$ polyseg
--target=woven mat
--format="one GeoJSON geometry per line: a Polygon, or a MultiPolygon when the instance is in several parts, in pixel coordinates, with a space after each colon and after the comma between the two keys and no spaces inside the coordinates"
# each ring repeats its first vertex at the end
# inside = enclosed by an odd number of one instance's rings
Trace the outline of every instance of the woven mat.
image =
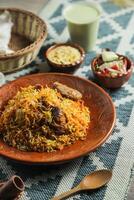
{"type": "MultiPolygon", "coordinates": [[[[102,146],[96,151],[83,158],[74,161],[60,166],[50,167],[30,167],[13,163],[3,158],[0,158],[0,179],[4,179],[8,178],[14,174],[20,175],[25,182],[26,186],[25,193],[21,199],[26,200],[49,200],[55,195],[68,190],[78,184],[84,176],[92,171],[104,168],[113,169],[113,177],[111,182],[105,187],[100,190],[91,193],[85,192],[82,193],[70,198],[76,200],[80,199],[87,200],[125,200],[129,184],[133,173],[134,153],[134,112],[133,108],[134,102],[134,76],[132,76],[128,83],[118,90],[114,91],[106,90],[112,98],[116,106],[117,114],[117,119],[116,126],[113,133],[103,146],[102,146]]],[[[103,10],[103,14],[101,18],[98,38],[95,51],[91,52],[86,55],[85,63],[83,65],[76,73],[77,75],[82,76],[94,81],[89,65],[90,61],[96,54],[96,52],[100,52],[102,48],[109,48],[120,53],[125,54],[134,60],[134,8],[128,8],[124,9],[113,5],[110,1],[102,0],[98,0],[97,2],[101,4],[103,10]]],[[[45,61],[43,54],[44,50],[51,44],[54,42],[68,41],[68,34],[65,21],[61,15],[63,8],[67,6],[68,3],[72,3],[71,0],[66,1],[60,0],[52,0],[54,1],[49,1],[45,8],[42,9],[40,16],[47,21],[48,29],[49,34],[36,60],[25,69],[15,73],[6,76],[6,80],[10,81],[27,74],[38,72],[39,70],[44,71],[48,71],[49,69],[45,61]]]]}

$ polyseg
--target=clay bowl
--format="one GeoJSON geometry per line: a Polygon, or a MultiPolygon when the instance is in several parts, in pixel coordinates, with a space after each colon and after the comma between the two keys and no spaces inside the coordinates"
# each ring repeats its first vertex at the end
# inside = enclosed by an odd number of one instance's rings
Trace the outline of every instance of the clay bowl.
{"type": "Polygon", "coordinates": [[[69,43],[59,43],[61,44],[56,44],[50,47],[46,52],[45,56],[48,64],[53,72],[71,73],[75,72],[80,66],[82,63],[85,57],[85,52],[83,48],[77,44],[69,43]],[[53,62],[48,58],[48,54],[54,49],[58,47],[60,47],[61,46],[70,46],[75,48],[78,49],[81,55],[80,59],[73,63],[67,64],[58,64],[54,62],[53,62]]]}
{"type": "Polygon", "coordinates": [[[117,54],[125,59],[127,64],[127,73],[122,75],[123,76],[117,77],[107,77],[99,73],[95,70],[95,64],[99,62],[97,61],[102,58],[100,57],[102,56],[94,58],[91,63],[91,68],[95,77],[97,78],[100,83],[101,84],[105,87],[107,88],[114,89],[119,88],[128,81],[132,74],[133,66],[132,62],[125,56],[117,54]]]}
{"type": "Polygon", "coordinates": [[[105,142],[112,132],[113,128],[114,128],[116,115],[114,106],[110,97],[104,90],[92,82],[85,79],[79,77],[66,74],[58,73],[44,73],[26,76],[18,79],[7,84],[0,88],[0,110],[2,111],[7,103],[9,99],[10,99],[19,91],[21,87],[26,87],[30,85],[34,85],[39,83],[45,86],[51,86],[54,81],[60,82],[80,91],[82,94],[85,105],[89,107],[91,114],[91,121],[88,128],[87,132],[87,136],[86,140],[82,141],[78,141],[71,145],[64,148],[63,150],[54,152],[47,153],[47,152],[42,153],[36,152],[27,152],[18,150],[8,145],[0,138],[0,155],[26,164],[39,164],[52,165],[67,162],[85,155],[93,151],[105,142]]]}

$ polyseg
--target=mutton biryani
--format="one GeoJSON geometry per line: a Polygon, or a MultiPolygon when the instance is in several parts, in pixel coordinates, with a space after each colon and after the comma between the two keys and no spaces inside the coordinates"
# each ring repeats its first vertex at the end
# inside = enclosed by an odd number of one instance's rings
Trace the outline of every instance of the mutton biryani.
{"type": "Polygon", "coordinates": [[[30,86],[23,88],[11,99],[8,102],[0,116],[0,134],[5,143],[13,147],[23,151],[49,152],[58,150],[62,150],[66,146],[70,145],[74,143],[78,140],[86,140],[87,130],[90,120],[90,113],[88,108],[84,105],[84,101],[82,99],[82,95],[80,92],[60,83],[55,82],[52,87],[44,86],[40,85],[30,86]]]}

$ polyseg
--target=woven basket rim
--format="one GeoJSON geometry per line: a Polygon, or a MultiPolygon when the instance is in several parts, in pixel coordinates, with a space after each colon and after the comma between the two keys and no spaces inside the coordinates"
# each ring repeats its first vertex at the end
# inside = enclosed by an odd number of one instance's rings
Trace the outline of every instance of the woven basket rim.
{"type": "Polygon", "coordinates": [[[38,22],[38,24],[39,22],[42,28],[42,30],[39,36],[36,40],[36,41],[33,42],[29,45],[24,48],[21,49],[9,54],[4,54],[0,55],[0,60],[4,60],[20,56],[26,54],[31,51],[37,48],[38,46],[42,41],[43,40],[47,37],[47,26],[45,22],[46,21],[44,21],[38,16],[34,13],[23,9],[12,7],[14,8],[12,8],[4,7],[0,8],[0,11],[4,11],[3,12],[6,10],[10,12],[10,11],[12,12],[13,11],[17,13],[21,13],[31,16],[35,17],[38,22]]]}

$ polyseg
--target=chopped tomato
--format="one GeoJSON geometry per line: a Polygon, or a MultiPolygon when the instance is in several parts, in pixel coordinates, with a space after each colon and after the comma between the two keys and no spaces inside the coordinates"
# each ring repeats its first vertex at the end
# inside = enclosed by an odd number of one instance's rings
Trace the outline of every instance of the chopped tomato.
{"type": "Polygon", "coordinates": [[[110,74],[108,73],[110,73],[108,69],[104,69],[102,72],[103,75],[106,76],[110,74]]]}
{"type": "Polygon", "coordinates": [[[111,68],[115,70],[119,70],[119,67],[117,65],[113,65],[111,68]]]}

